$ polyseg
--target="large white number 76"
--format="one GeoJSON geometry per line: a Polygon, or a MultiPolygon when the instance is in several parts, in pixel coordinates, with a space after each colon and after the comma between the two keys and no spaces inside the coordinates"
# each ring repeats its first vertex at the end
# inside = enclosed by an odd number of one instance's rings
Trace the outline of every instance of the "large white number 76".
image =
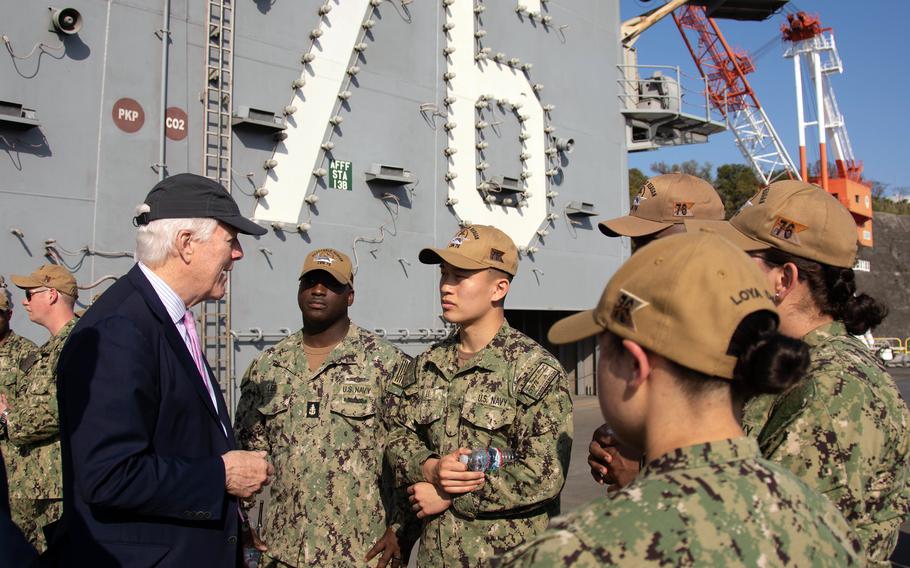
{"type": "MultiPolygon", "coordinates": [[[[474,3],[470,0],[456,0],[446,7],[447,48],[448,122],[457,125],[449,131],[448,146],[456,150],[450,157],[449,195],[458,202],[453,206],[458,216],[474,223],[494,224],[509,234],[519,245],[528,243],[546,216],[546,204],[544,112],[529,82],[520,70],[492,61],[475,62],[474,3]],[[525,162],[525,188],[530,196],[521,210],[486,203],[477,189],[476,176],[475,101],[487,96],[521,103],[524,153],[531,155],[525,162]]],[[[293,224],[298,222],[306,191],[314,183],[313,172],[320,165],[326,125],[334,114],[366,12],[371,9],[371,0],[329,0],[331,10],[323,16],[319,29],[318,49],[311,49],[312,56],[302,72],[303,88],[296,90],[291,104],[298,110],[288,117],[287,138],[279,143],[273,157],[277,164],[270,172],[264,186],[268,191],[266,196],[260,199],[254,212],[254,219],[293,224]]],[[[539,0],[519,0],[518,5],[539,13],[539,0]]]]}
{"type": "MultiPolygon", "coordinates": [[[[448,96],[449,147],[456,150],[449,158],[450,197],[455,198],[454,209],[461,219],[474,223],[494,225],[509,234],[518,245],[526,245],[532,238],[546,216],[546,174],[544,119],[544,112],[529,81],[519,69],[487,59],[475,60],[475,46],[474,3],[468,0],[456,0],[447,6],[448,96]],[[529,156],[524,162],[524,188],[529,196],[522,209],[486,203],[477,188],[476,113],[475,103],[482,98],[489,99],[491,105],[502,99],[521,104],[517,112],[522,118],[523,152],[529,156]]],[[[533,10],[528,2],[519,2],[520,6],[533,10]]]]}

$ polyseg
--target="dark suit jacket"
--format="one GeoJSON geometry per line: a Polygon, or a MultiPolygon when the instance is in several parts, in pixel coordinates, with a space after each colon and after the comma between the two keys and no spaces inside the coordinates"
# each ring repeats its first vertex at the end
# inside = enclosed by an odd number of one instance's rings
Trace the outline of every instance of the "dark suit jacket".
{"type": "Polygon", "coordinates": [[[137,266],[107,290],[79,320],[61,354],[57,370],[63,476],[64,512],[53,541],[61,566],[235,566],[238,558],[239,516],[237,499],[225,493],[225,474],[221,455],[236,447],[225,404],[213,378],[218,406],[217,414],[186,345],[147,278],[137,266]]]}

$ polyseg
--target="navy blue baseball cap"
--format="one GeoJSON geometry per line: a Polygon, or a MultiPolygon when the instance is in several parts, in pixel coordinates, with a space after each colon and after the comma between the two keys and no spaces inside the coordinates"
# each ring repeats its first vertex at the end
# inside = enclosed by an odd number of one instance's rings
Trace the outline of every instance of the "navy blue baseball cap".
{"type": "Polygon", "coordinates": [[[241,233],[260,236],[267,233],[267,229],[241,215],[238,205],[228,191],[218,182],[196,174],[182,173],[166,178],[155,185],[144,200],[149,210],[134,217],[133,222],[136,226],[145,225],[154,220],[177,218],[213,218],[232,227],[241,233]]]}

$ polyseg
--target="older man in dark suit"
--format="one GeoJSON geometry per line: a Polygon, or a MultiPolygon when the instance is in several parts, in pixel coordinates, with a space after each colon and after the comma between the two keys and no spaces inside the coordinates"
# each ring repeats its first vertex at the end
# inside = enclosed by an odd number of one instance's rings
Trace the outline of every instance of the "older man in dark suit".
{"type": "Polygon", "coordinates": [[[237,497],[249,497],[270,481],[274,472],[264,452],[237,451],[226,406],[201,350],[190,307],[202,301],[222,298],[231,266],[243,256],[237,233],[263,235],[266,230],[240,215],[238,206],[222,186],[201,176],[179,173],[154,186],[137,214],[137,265],[97,300],[75,327],[57,366],[63,464],[64,512],[54,539],[53,551],[62,566],[236,566],[240,558],[238,541],[242,520],[237,497]]]}

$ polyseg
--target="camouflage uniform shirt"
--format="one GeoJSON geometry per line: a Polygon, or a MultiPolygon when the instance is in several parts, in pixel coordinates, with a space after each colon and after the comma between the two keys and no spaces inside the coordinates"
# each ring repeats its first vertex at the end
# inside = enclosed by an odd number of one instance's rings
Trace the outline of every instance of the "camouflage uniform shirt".
{"type": "Polygon", "coordinates": [[[516,461],[489,475],[479,490],[454,497],[452,506],[443,513],[425,520],[418,557],[419,566],[474,566],[515,547],[544,530],[550,518],[559,513],[559,495],[564,483],[570,457],[572,437],[572,407],[566,376],[558,362],[538,344],[505,323],[490,343],[459,369],[456,335],[435,345],[417,359],[415,373],[409,377],[404,376],[392,386],[404,399],[399,427],[392,435],[387,453],[401,485],[424,481],[421,466],[428,458],[448,455],[459,448],[510,447],[515,451],[516,461]]]}
{"type": "Polygon", "coordinates": [[[4,392],[8,394],[13,391],[13,387],[15,380],[21,361],[37,350],[37,346],[30,340],[21,336],[10,330],[7,336],[0,343],[0,388],[4,392]]]}
{"type": "Polygon", "coordinates": [[[847,335],[843,323],[835,322],[815,329],[802,339],[810,346],[811,360],[806,376],[785,394],[758,397],[747,404],[744,417],[744,430],[757,439],[763,455],[787,468],[808,485],[829,498],[853,527],[862,542],[869,566],[890,566],[888,559],[896,545],[900,525],[906,519],[910,500],[910,473],[906,464],[910,451],[910,414],[893,381],[869,350],[854,337],[847,335]]]}
{"type": "Polygon", "coordinates": [[[56,365],[61,351],[78,318],[74,317],[31,356],[23,360],[16,380],[17,388],[15,399],[10,401],[10,413],[7,420],[7,431],[10,442],[14,445],[10,461],[16,463],[9,475],[10,499],[62,499],[62,478],[58,411],[56,393],[56,365]]]}
{"type": "MultiPolygon", "coordinates": [[[[37,351],[37,346],[31,341],[10,330],[5,338],[0,344],[0,393],[4,393],[10,403],[14,404],[18,392],[17,381],[20,364],[37,351]]],[[[0,428],[0,445],[5,459],[8,477],[13,476],[12,471],[15,467],[15,449],[8,440],[5,423],[0,428]]]]}
{"type": "Polygon", "coordinates": [[[755,440],[745,437],[679,448],[648,463],[630,485],[557,521],[535,540],[504,558],[501,564],[514,567],[687,566],[798,566],[831,567],[861,566],[860,544],[841,515],[831,504],[778,465],[761,458],[755,440]]]}
{"type": "Polygon", "coordinates": [[[388,342],[351,324],[345,339],[334,348],[320,368],[311,373],[303,347],[303,331],[299,331],[261,354],[250,366],[242,382],[235,429],[240,446],[246,450],[266,450],[277,474],[272,484],[269,511],[260,535],[270,548],[265,555],[290,565],[343,566],[363,565],[365,554],[388,527],[402,522],[393,502],[394,479],[390,472],[383,475],[383,455],[395,400],[387,395],[387,386],[397,373],[410,373],[411,360],[388,342]]]}

